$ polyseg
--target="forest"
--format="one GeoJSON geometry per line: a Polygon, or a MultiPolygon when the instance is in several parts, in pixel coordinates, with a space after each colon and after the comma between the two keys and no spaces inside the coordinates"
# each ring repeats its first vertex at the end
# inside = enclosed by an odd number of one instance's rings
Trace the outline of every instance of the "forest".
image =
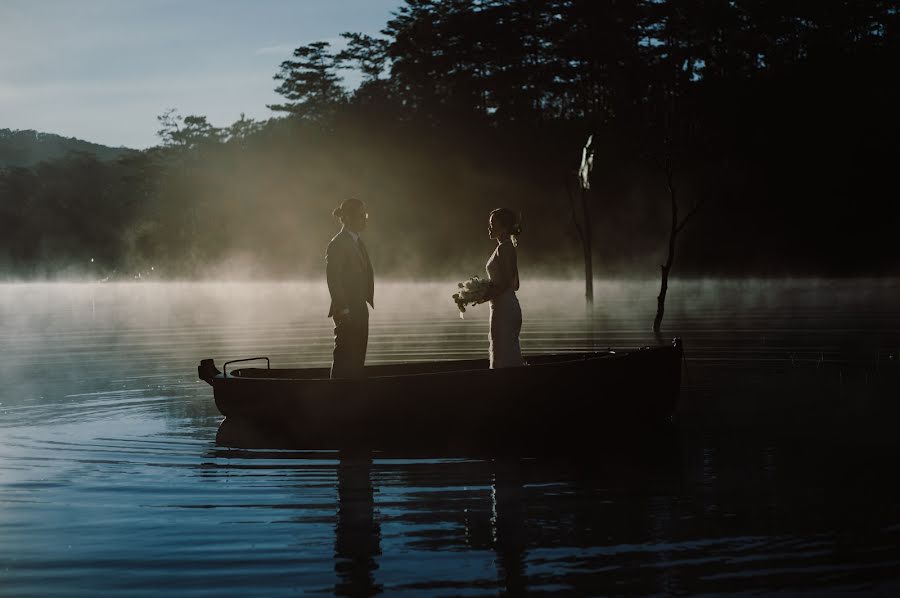
{"type": "Polygon", "coordinates": [[[675,276],[832,276],[897,274],[900,211],[894,171],[900,151],[900,5],[896,0],[405,0],[377,35],[347,31],[339,48],[322,41],[299,47],[271,70],[280,100],[269,120],[242,119],[218,128],[201,115],[181,115],[175,108],[158,116],[159,145],[109,156],[78,150],[28,165],[7,163],[0,168],[0,273],[8,279],[65,275],[115,279],[136,276],[290,278],[322,275],[324,248],[337,228],[330,211],[348,196],[365,200],[370,214],[367,242],[379,275],[460,278],[479,273],[490,250],[486,222],[490,209],[505,205],[522,213],[521,268],[549,276],[581,275],[577,170],[586,140],[592,135],[595,160],[588,193],[596,276],[654,276],[665,256],[673,195],[684,213],[697,210],[678,238],[675,276]],[[350,89],[343,76],[352,70],[362,82],[350,89]]]}

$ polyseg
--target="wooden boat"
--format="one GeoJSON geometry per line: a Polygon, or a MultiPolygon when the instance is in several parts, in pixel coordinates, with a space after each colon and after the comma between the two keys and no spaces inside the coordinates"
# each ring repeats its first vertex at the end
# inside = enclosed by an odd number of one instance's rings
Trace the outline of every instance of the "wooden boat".
{"type": "Polygon", "coordinates": [[[628,352],[610,351],[526,356],[526,367],[490,370],[486,359],[366,366],[364,379],[329,379],[328,368],[274,369],[266,357],[227,362],[220,373],[212,359],[204,359],[198,367],[198,376],[213,387],[216,406],[225,417],[275,425],[305,439],[311,447],[338,448],[345,446],[385,446],[505,441],[525,438],[529,444],[591,439],[600,434],[650,428],[673,417],[680,390],[682,345],[678,338],[670,346],[648,347],[628,352]],[[228,365],[266,360],[266,367],[242,367],[228,372],[228,365]]]}

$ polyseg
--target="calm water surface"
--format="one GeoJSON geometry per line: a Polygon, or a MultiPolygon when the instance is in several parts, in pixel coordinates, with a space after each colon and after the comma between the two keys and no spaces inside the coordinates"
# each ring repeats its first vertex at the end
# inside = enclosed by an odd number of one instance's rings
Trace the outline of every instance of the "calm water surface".
{"type": "MultiPolygon", "coordinates": [[[[687,356],[682,404],[672,438],[646,439],[572,455],[400,454],[300,450],[257,433],[239,442],[214,406],[210,387],[195,378],[198,360],[268,355],[276,367],[328,364],[332,340],[322,284],[179,284],[173,283],[0,285],[0,375],[0,596],[264,596],[331,595],[488,596],[501,594],[624,595],[831,594],[900,595],[900,485],[897,480],[899,394],[883,385],[895,372],[900,341],[900,281],[725,281],[678,281],[671,287],[665,334],[684,337],[687,356]]],[[[599,283],[596,310],[587,318],[577,283],[530,283],[520,294],[525,320],[521,343],[527,353],[656,344],[648,330],[655,306],[656,282],[599,283]]],[[[377,308],[372,314],[369,363],[482,356],[487,350],[486,308],[474,308],[460,321],[444,284],[380,284],[377,308]]]]}

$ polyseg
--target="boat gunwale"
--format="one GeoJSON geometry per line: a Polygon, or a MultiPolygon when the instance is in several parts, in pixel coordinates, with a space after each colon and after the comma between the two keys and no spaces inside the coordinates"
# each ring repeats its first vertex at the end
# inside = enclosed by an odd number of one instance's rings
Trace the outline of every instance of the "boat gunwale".
{"type": "MultiPolygon", "coordinates": [[[[376,380],[406,379],[431,376],[444,376],[450,374],[459,374],[508,370],[516,371],[520,368],[503,368],[499,370],[483,369],[470,369],[439,371],[433,371],[403,374],[368,376],[361,378],[346,378],[342,379],[322,378],[298,378],[259,376],[243,376],[234,374],[245,370],[267,371],[290,370],[298,371],[322,369],[328,368],[272,368],[268,370],[261,368],[240,368],[226,377],[221,373],[216,375],[213,380],[220,383],[225,383],[230,380],[239,381],[298,382],[334,382],[355,383],[376,380]]],[[[592,361],[608,360],[612,358],[624,358],[641,353],[654,352],[658,350],[670,350],[677,351],[677,348],[670,345],[650,346],[624,352],[619,352],[612,350],[599,352],[573,352],[572,355],[582,357],[544,363],[531,364],[527,363],[521,367],[528,369],[570,365],[592,361]]],[[[445,363],[452,362],[457,360],[445,360],[436,362],[402,362],[377,365],[390,366],[417,365],[425,363],[445,363]]],[[[566,356],[565,352],[555,354],[537,354],[530,357],[566,356]]],[[[459,361],[475,361],[473,360],[458,360],[459,361]]],[[[527,360],[529,355],[523,356],[527,360]]]]}

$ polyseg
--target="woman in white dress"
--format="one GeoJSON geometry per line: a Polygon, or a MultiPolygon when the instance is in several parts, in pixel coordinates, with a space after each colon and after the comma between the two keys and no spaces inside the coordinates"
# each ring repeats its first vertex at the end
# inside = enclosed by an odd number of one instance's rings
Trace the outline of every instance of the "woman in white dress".
{"type": "Polygon", "coordinates": [[[489,352],[491,369],[519,366],[523,365],[519,339],[522,322],[522,315],[516,292],[519,288],[519,278],[517,266],[517,238],[521,231],[519,220],[515,212],[507,208],[499,208],[492,211],[489,218],[489,236],[497,241],[497,247],[486,264],[486,270],[491,283],[484,301],[490,301],[490,343],[489,352]]]}

